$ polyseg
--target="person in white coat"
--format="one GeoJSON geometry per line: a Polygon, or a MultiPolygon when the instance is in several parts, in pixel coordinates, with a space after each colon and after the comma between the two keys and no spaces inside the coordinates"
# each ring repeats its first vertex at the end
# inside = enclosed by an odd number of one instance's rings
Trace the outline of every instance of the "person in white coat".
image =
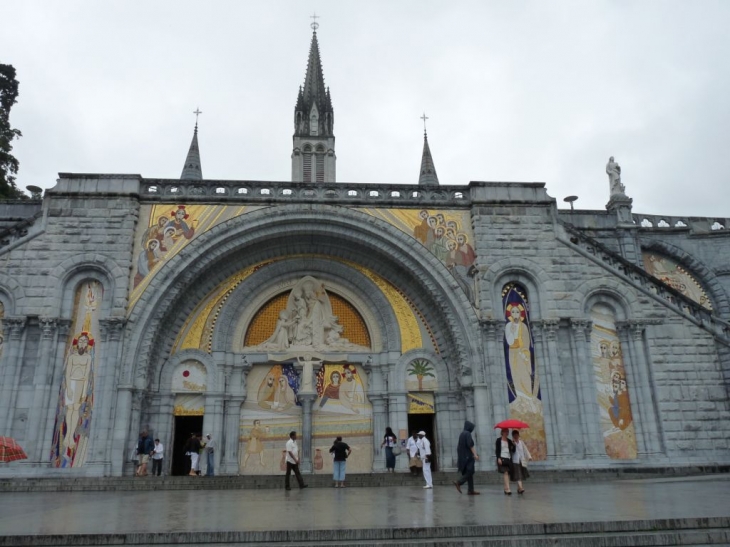
{"type": "Polygon", "coordinates": [[[409,436],[406,446],[406,450],[409,457],[409,468],[413,477],[417,477],[419,473],[418,471],[422,466],[422,462],[418,456],[418,434],[414,429],[410,438],[409,436]]]}
{"type": "Polygon", "coordinates": [[[431,443],[426,437],[425,431],[420,431],[418,434],[419,439],[417,442],[418,450],[423,466],[423,475],[426,485],[422,488],[427,489],[433,489],[431,467],[431,443]]]}
{"type": "Polygon", "coordinates": [[[529,474],[527,470],[527,462],[532,459],[530,452],[524,442],[520,438],[520,431],[515,429],[512,433],[513,441],[516,449],[512,456],[512,480],[517,482],[518,486],[518,494],[522,494],[526,491],[523,486],[523,480],[529,477],[529,474]]]}

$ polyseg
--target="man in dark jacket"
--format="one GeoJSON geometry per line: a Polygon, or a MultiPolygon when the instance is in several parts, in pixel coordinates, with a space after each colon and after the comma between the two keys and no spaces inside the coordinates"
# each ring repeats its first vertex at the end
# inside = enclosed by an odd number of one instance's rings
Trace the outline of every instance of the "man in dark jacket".
{"type": "Polygon", "coordinates": [[[461,487],[464,483],[468,483],[468,495],[479,495],[480,493],[474,490],[474,485],[473,478],[475,471],[475,461],[479,459],[474,446],[474,442],[471,434],[476,426],[471,421],[465,421],[464,428],[460,435],[457,447],[458,465],[458,469],[462,476],[458,481],[454,481],[453,483],[457,490],[461,493],[461,487]]]}
{"type": "Polygon", "coordinates": [[[147,476],[147,470],[149,458],[155,448],[152,439],[148,436],[148,432],[144,430],[139,437],[137,447],[137,456],[138,454],[139,465],[136,471],[136,476],[147,476]]]}

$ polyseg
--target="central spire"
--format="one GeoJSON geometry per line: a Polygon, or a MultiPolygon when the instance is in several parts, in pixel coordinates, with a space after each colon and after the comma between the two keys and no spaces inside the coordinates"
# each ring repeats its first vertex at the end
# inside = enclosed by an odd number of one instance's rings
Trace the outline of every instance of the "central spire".
{"type": "Polygon", "coordinates": [[[202,113],[197,107],[195,112],[193,112],[196,116],[196,120],[193,137],[190,146],[185,162],[181,176],[181,180],[202,180],[203,178],[202,174],[201,161],[198,143],[198,116],[202,113]]]}
{"type": "Polygon", "coordinates": [[[314,21],[311,25],[313,31],[308,58],[304,84],[299,88],[295,109],[292,163],[292,180],[296,182],[335,182],[335,159],[334,146],[335,140],[333,131],[334,115],[329,87],[325,86],[317,33],[318,26],[316,14],[312,16],[314,21]]]}
{"type": "Polygon", "coordinates": [[[426,126],[426,121],[428,118],[424,113],[421,118],[424,123],[424,144],[418,184],[426,186],[438,186],[439,183],[429,145],[428,140],[426,126]]]}

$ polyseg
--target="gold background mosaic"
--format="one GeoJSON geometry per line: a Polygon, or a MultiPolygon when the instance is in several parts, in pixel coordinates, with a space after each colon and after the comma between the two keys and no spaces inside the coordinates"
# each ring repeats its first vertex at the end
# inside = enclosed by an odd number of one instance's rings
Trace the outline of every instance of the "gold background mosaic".
{"type": "MultiPolygon", "coordinates": [[[[249,325],[244,340],[244,346],[255,346],[264,342],[273,334],[280,312],[286,309],[287,301],[291,291],[287,291],[272,298],[259,310],[249,325]]],[[[347,301],[338,295],[328,291],[333,314],[337,316],[340,324],[343,328],[342,336],[355,344],[368,347],[372,346],[370,336],[363,319],[356,309],[347,301]]]]}

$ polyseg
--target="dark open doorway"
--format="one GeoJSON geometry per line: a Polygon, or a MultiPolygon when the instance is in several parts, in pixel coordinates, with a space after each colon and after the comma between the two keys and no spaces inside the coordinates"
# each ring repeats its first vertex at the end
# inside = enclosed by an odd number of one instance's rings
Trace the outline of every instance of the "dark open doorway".
{"type": "Polygon", "coordinates": [[[431,443],[432,456],[431,459],[431,467],[432,471],[436,471],[438,467],[436,444],[437,440],[435,437],[435,414],[408,414],[408,423],[409,435],[415,430],[416,432],[423,431],[426,433],[426,437],[431,443]]]}
{"type": "Polygon", "coordinates": [[[203,425],[203,416],[176,416],[174,424],[174,439],[172,449],[168,453],[171,458],[171,475],[187,475],[190,471],[190,458],[185,455],[184,447],[192,433],[201,433],[203,425]]]}

